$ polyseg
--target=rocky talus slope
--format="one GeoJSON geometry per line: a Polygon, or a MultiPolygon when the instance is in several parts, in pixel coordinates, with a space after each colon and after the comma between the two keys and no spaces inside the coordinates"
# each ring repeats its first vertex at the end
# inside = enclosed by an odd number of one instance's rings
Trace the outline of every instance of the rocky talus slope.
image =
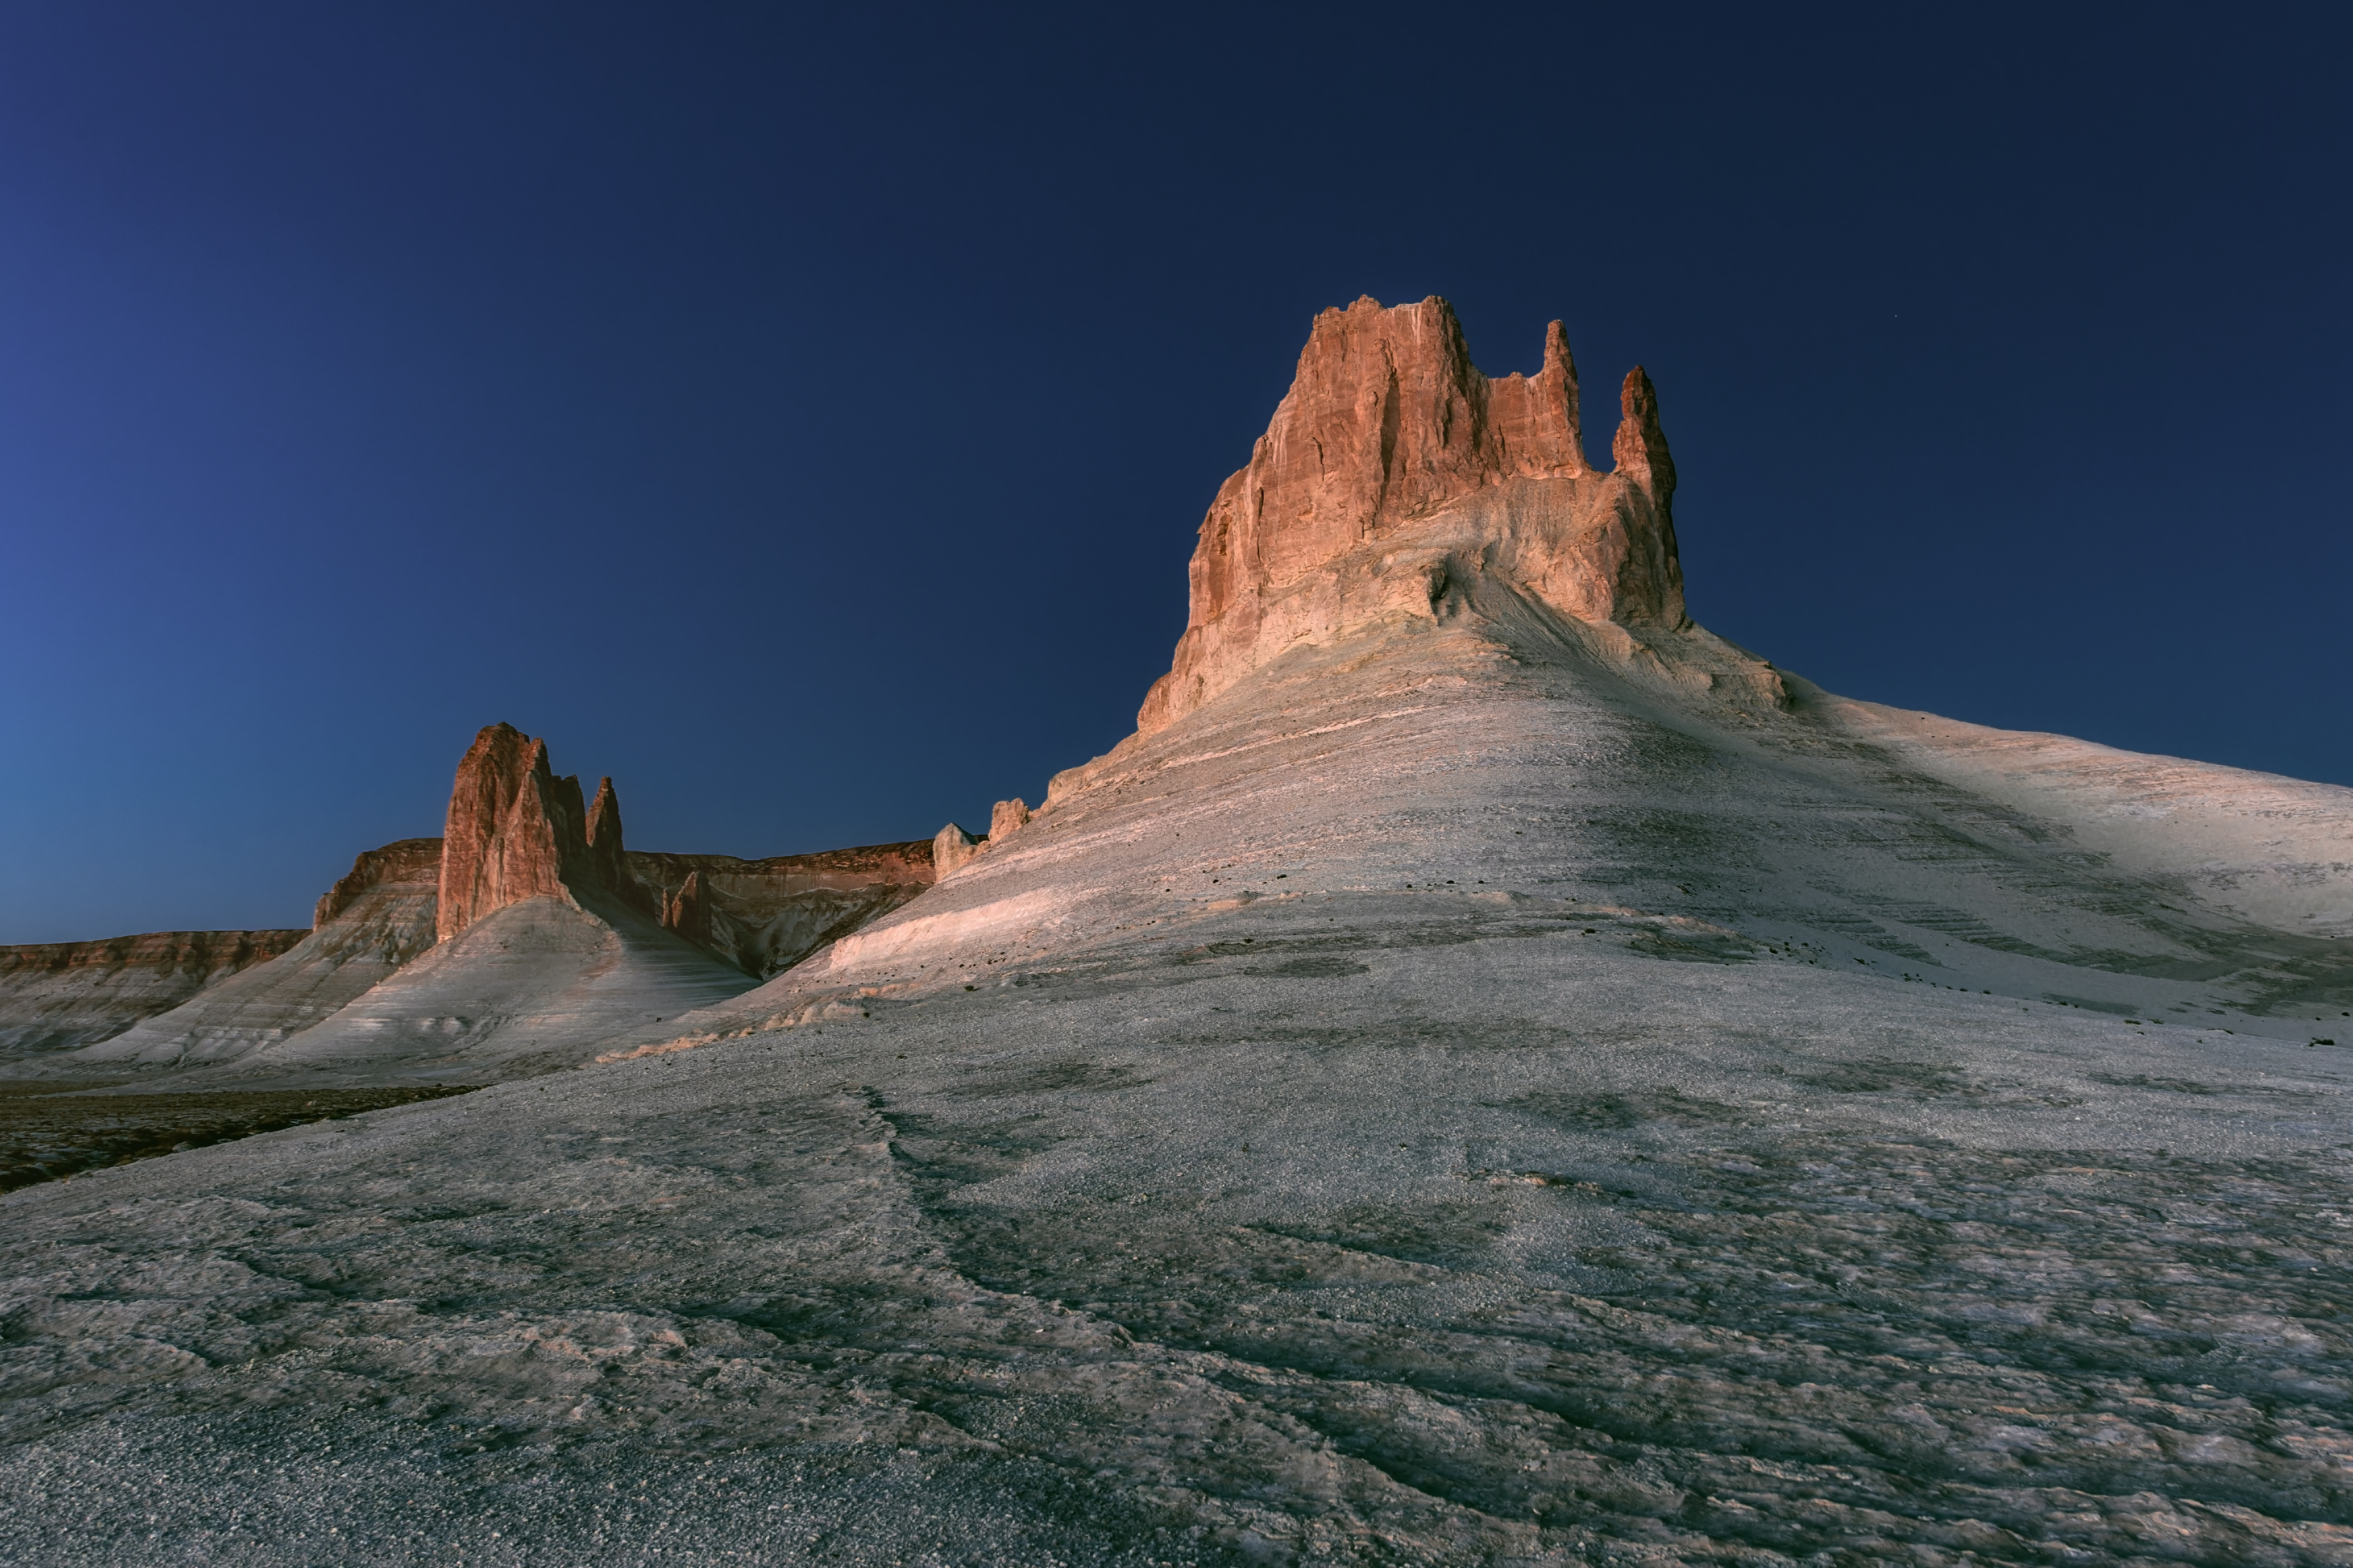
{"type": "MultiPolygon", "coordinates": [[[[1246,564],[1197,621],[1134,738],[997,815],[986,847],[944,833],[932,889],[773,980],[680,1019],[588,1015],[543,1026],[601,1065],[24,1190],[0,1202],[9,1353],[0,1365],[6,1543],[22,1558],[353,1559],[1185,1563],[2340,1563],[2353,1559],[2353,1140],[2350,792],[1845,703],[1669,614],[1668,458],[1654,391],[1630,387],[1612,475],[1536,440],[1576,405],[1566,343],[1507,398],[1469,372],[1442,303],[1320,320],[1287,409],[1356,409],[1302,427],[1358,466],[1241,550],[1205,527],[1194,582],[1246,564]],[[1336,501],[1374,510],[1306,544],[1336,501]]],[[[478,921],[467,939],[558,901],[533,899],[478,921]]],[[[1268,490],[1306,471],[1262,442],[1268,490]]]]}

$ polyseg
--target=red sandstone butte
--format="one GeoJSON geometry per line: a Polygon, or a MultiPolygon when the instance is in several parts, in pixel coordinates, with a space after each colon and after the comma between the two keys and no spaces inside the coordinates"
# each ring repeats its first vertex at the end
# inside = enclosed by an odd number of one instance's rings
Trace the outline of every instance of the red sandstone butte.
{"type": "Polygon", "coordinates": [[[1639,366],[1625,379],[1612,474],[1597,474],[1583,455],[1577,373],[1563,324],[1548,325],[1539,371],[1492,380],[1473,367],[1451,306],[1437,298],[1388,309],[1369,298],[1316,317],[1291,387],[1245,466],[1221,486],[1204,521],[1190,567],[1190,616],[1169,674],[1155,686],[1138,718],[1147,734],[1195,708],[1268,656],[1259,636],[1271,602],[1357,547],[1483,496],[1509,512],[1504,565],[1535,595],[1580,620],[1678,627],[1684,623],[1682,579],[1669,508],[1674,477],[1650,381],[1639,366]]]}

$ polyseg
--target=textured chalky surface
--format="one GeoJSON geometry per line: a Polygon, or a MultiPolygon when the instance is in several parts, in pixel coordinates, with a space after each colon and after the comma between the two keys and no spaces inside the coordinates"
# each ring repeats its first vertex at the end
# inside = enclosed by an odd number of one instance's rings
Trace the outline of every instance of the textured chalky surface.
{"type": "Polygon", "coordinates": [[[1268,1552],[1379,1563],[1845,1551],[1866,1559],[1925,1547],[1988,1559],[2330,1561],[2343,1548],[2346,1269],[2353,1252],[2341,1058],[2271,1040],[2152,1042],[2118,1021],[1755,961],[1733,970],[1647,954],[1626,929],[1463,920],[1436,898],[1356,916],[1350,943],[1246,920],[1215,950],[843,1011],[833,1020],[259,1138],[15,1194],[6,1248],[9,1531],[28,1558],[101,1560],[93,1507],[134,1547],[155,1466],[221,1479],[203,1507],[162,1518],[162,1540],[263,1562],[464,1550],[469,1561],[562,1562],[589,1548],[744,1550],[765,1561],[971,1561],[1057,1551],[1075,1561],[1215,1561],[1268,1552]]]}
{"type": "Polygon", "coordinates": [[[1203,528],[1187,638],[1130,741],[993,814],[987,845],[943,833],[929,888],[763,984],[711,973],[681,881],[668,930],[547,896],[506,903],[312,1029],[215,1068],[351,1089],[440,1072],[509,1078],[466,1097],[284,1130],[21,1190],[0,1205],[0,1557],[26,1562],[1029,1563],[2341,1563],[2352,1559],[2353,792],[1842,702],[1682,619],[1657,390],[1629,376],[1613,475],[1571,463],[1575,384],[1564,341],[1532,382],[1477,377],[1440,301],[1387,313],[1370,303],[1320,320],[1293,398],[1203,528]]]}

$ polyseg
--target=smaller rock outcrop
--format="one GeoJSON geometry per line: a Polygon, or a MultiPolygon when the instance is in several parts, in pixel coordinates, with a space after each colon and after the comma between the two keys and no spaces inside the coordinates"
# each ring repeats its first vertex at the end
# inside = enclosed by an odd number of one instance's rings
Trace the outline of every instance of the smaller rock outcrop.
{"type": "Polygon", "coordinates": [[[1029,823],[1032,815],[1023,800],[1018,797],[1010,800],[997,802],[993,809],[988,842],[993,845],[1000,842],[1008,835],[1029,823]]]}
{"type": "MultiPolygon", "coordinates": [[[[310,931],[171,932],[92,942],[0,948],[0,1058],[82,1047],[94,1072],[228,1060],[313,1029],[491,913],[535,899],[554,898],[582,912],[527,911],[527,918],[595,944],[610,939],[688,973],[708,958],[764,980],[914,898],[935,879],[934,841],[913,841],[750,860],[731,856],[644,853],[626,848],[617,791],[607,776],[585,805],[577,778],[554,775],[545,743],[501,722],[480,730],[457,767],[442,838],[409,838],[365,851],[316,903],[310,931]],[[685,954],[657,926],[702,952],[685,954]]],[[[392,1015],[353,1014],[363,1035],[392,1015]]]]}
{"type": "Polygon", "coordinates": [[[586,863],[596,886],[619,889],[628,881],[620,810],[611,777],[602,777],[596,795],[588,809],[586,824],[586,863]]]}
{"type": "Polygon", "coordinates": [[[941,828],[933,842],[933,862],[936,877],[943,878],[952,874],[974,858],[986,845],[987,839],[968,835],[958,824],[951,822],[941,828]]]}
{"type": "Polygon", "coordinates": [[[618,795],[610,777],[601,779],[592,800],[584,805],[577,778],[554,775],[545,743],[501,722],[481,730],[459,765],[440,848],[438,931],[444,941],[496,910],[533,898],[554,897],[582,907],[585,893],[607,915],[629,910],[756,978],[766,978],[827,942],[913,897],[935,879],[934,844],[917,841],[748,861],[730,856],[645,853],[626,848],[618,795]]]}
{"type": "Polygon", "coordinates": [[[1656,393],[1643,367],[1637,365],[1629,373],[1620,389],[1621,422],[1614,437],[1612,447],[1615,471],[1643,489],[1661,518],[1671,527],[1670,501],[1675,483],[1675,471],[1660,422],[1656,393]]]}
{"type": "Polygon", "coordinates": [[[946,877],[1002,843],[1007,837],[1031,821],[1033,814],[1022,798],[997,802],[992,810],[990,830],[987,836],[976,837],[953,822],[943,827],[933,842],[932,864],[936,877],[946,877]]]}
{"type": "Polygon", "coordinates": [[[712,935],[711,906],[703,891],[699,870],[690,870],[681,886],[662,896],[660,920],[663,927],[701,946],[709,946],[712,935]]]}

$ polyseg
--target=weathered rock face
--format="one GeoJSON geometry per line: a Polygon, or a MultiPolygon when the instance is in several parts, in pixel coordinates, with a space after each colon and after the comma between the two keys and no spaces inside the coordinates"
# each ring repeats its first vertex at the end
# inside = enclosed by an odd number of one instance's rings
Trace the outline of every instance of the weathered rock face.
{"type": "Polygon", "coordinates": [[[689,870],[683,881],[677,889],[664,892],[660,900],[660,923],[665,928],[701,946],[708,946],[711,936],[711,908],[702,888],[699,870],[689,870]]]}
{"type": "Polygon", "coordinates": [[[1625,381],[1613,474],[1597,474],[1583,454],[1577,374],[1563,325],[1549,326],[1539,372],[1491,381],[1473,367],[1451,306],[1435,298],[1387,310],[1368,298],[1316,318],[1292,387],[1246,466],[1222,486],[1203,523],[1190,569],[1191,611],[1169,675],[1155,685],[1139,716],[1139,730],[1154,732],[1302,637],[1323,637],[1375,616],[1412,609],[1409,577],[1419,574],[1424,613],[1445,592],[1446,551],[1377,587],[1349,580],[1342,562],[1408,533],[1418,521],[1472,506],[1482,514],[1469,539],[1478,559],[1452,567],[1494,573],[1578,621],[1674,628],[1684,622],[1682,580],[1669,507],[1674,478],[1650,382],[1639,366],[1625,381]]]}
{"type": "Polygon", "coordinates": [[[1284,582],[1357,543],[1385,523],[1418,515],[1508,477],[1578,476],[1588,470],[1581,447],[1576,370],[1561,322],[1548,327],[1543,368],[1533,381],[1515,374],[1493,384],[1472,365],[1456,316],[1441,299],[1385,310],[1367,298],[1345,310],[1327,310],[1315,320],[1293,383],[1246,467],[1228,479],[1213,501],[1190,572],[1196,623],[1225,614],[1254,591],[1284,582]]]}
{"type": "Polygon", "coordinates": [[[957,824],[951,823],[943,827],[932,843],[932,865],[936,877],[946,877],[1007,841],[1008,837],[1032,821],[1034,813],[1020,796],[994,804],[988,835],[977,837],[968,834],[957,824]]]}
{"type": "MultiPolygon", "coordinates": [[[[1628,375],[1620,390],[1621,421],[1613,439],[1613,458],[1618,472],[1626,476],[1651,499],[1662,520],[1669,516],[1669,505],[1675,480],[1675,472],[1659,419],[1655,390],[1641,366],[1636,366],[1628,375]]],[[[1672,545],[1671,527],[1667,536],[1669,546],[1672,545]]]]}
{"type": "Polygon", "coordinates": [[[83,1046],[115,1037],[144,1019],[178,1007],[210,987],[288,951],[310,933],[297,930],[154,932],[95,941],[0,947],[0,1059],[83,1046]]]}
{"type": "Polygon", "coordinates": [[[586,812],[576,776],[554,776],[544,743],[502,722],[482,729],[459,763],[447,817],[439,873],[438,936],[445,941],[496,909],[538,897],[571,900],[574,885],[609,886],[610,869],[621,856],[618,806],[607,779],[598,795],[601,850],[591,853],[586,812]]]}

